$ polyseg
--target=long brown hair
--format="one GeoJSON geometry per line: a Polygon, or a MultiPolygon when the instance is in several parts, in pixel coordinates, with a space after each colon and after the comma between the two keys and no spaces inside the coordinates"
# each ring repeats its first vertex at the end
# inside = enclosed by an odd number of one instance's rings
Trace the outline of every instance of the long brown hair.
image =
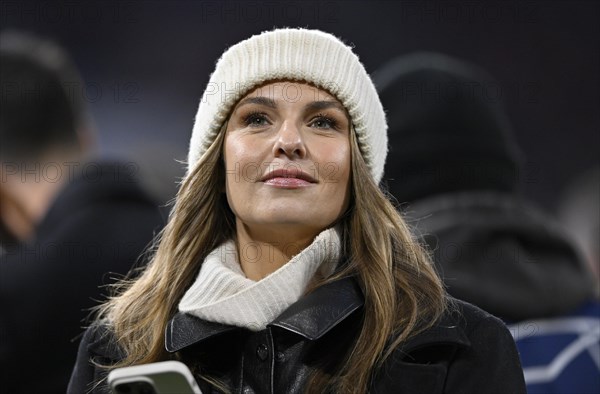
{"type": "MultiPolygon", "coordinates": [[[[414,239],[406,224],[391,202],[374,182],[360,152],[353,131],[351,135],[352,157],[352,196],[350,206],[345,216],[340,220],[349,260],[339,272],[317,284],[317,287],[346,276],[355,276],[365,296],[364,315],[360,331],[352,347],[339,363],[338,371],[333,377],[318,371],[311,377],[307,392],[322,392],[326,388],[338,392],[366,393],[371,375],[395,347],[411,336],[433,324],[445,308],[444,290],[425,250],[414,239]]],[[[225,132],[223,128],[207,152],[185,178],[178,193],[167,225],[155,242],[157,247],[147,267],[136,281],[124,281],[117,285],[117,295],[100,307],[100,317],[108,320],[118,343],[127,355],[115,367],[155,362],[174,357],[164,349],[164,328],[176,312],[178,303],[186,290],[193,282],[207,254],[224,241],[234,236],[235,220],[224,196],[224,168],[221,155],[225,132]]]]}

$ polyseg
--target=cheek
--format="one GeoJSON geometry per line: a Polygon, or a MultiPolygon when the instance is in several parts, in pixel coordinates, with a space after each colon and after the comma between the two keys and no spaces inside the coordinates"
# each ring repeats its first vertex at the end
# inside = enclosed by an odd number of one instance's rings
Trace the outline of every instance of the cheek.
{"type": "Polygon", "coordinates": [[[323,153],[322,157],[325,159],[318,163],[320,174],[320,178],[326,182],[331,182],[347,184],[350,174],[351,163],[349,146],[341,146],[337,145],[323,153]]]}
{"type": "Polygon", "coordinates": [[[228,138],[225,144],[224,151],[226,174],[228,179],[235,176],[237,181],[246,181],[253,182],[260,178],[262,171],[261,167],[262,163],[259,152],[259,147],[251,141],[243,140],[236,138],[228,138]]]}
{"type": "Polygon", "coordinates": [[[348,142],[343,149],[336,150],[335,157],[336,161],[335,173],[330,174],[334,180],[332,181],[336,183],[336,193],[341,201],[341,212],[345,211],[349,203],[351,191],[350,192],[351,174],[351,150],[348,142]]]}
{"type": "Polygon", "coordinates": [[[239,144],[236,144],[234,139],[227,136],[224,142],[223,156],[225,169],[225,191],[228,204],[231,210],[235,213],[236,209],[235,208],[235,196],[239,194],[237,191],[239,184],[240,177],[239,172],[239,144]]]}
{"type": "Polygon", "coordinates": [[[241,147],[238,141],[235,140],[235,138],[227,137],[224,144],[224,159],[226,171],[227,175],[232,174],[231,173],[236,167],[235,163],[239,162],[241,147]]]}
{"type": "Polygon", "coordinates": [[[243,145],[239,141],[234,138],[227,138],[225,142],[224,152],[226,176],[228,187],[236,185],[232,184],[240,181],[241,169],[245,160],[246,152],[243,145]]]}

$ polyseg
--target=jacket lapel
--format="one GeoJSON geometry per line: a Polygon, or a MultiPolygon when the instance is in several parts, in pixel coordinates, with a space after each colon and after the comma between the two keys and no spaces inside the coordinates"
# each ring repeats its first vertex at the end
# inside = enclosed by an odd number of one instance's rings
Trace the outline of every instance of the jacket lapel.
{"type": "Polygon", "coordinates": [[[364,298],[362,292],[353,278],[347,277],[318,288],[292,305],[271,323],[267,326],[280,328],[298,334],[311,341],[319,339],[338,324],[364,305],[364,298]]]}
{"type": "MultiPolygon", "coordinates": [[[[278,327],[302,336],[309,340],[316,340],[322,336],[358,309],[364,304],[363,294],[353,278],[345,278],[316,289],[293,304],[271,323],[267,327],[278,327]]],[[[195,316],[179,312],[168,323],[165,332],[165,346],[167,351],[174,352],[222,334],[245,329],[242,328],[203,320],[195,316]]]]}
{"type": "Polygon", "coordinates": [[[211,322],[203,320],[195,316],[179,312],[168,322],[165,332],[165,349],[170,352],[175,352],[192,345],[224,333],[241,330],[241,328],[218,323],[211,322]]]}
{"type": "MultiPolygon", "coordinates": [[[[271,323],[267,327],[277,327],[301,336],[311,341],[317,340],[356,311],[362,308],[364,304],[364,296],[354,278],[349,277],[341,279],[318,288],[292,305],[271,323]]],[[[165,333],[165,346],[167,351],[174,352],[222,334],[231,332],[245,330],[242,328],[203,320],[197,317],[179,312],[169,321],[165,333]]],[[[446,312],[437,324],[413,337],[401,345],[398,351],[407,354],[414,350],[433,345],[446,344],[464,347],[472,345],[457,320],[460,316],[450,312],[446,312]]]]}

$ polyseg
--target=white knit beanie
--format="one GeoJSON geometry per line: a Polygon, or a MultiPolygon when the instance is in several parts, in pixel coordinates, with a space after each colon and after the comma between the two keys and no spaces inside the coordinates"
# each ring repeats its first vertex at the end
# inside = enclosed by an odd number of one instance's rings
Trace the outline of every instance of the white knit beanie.
{"type": "Polygon", "coordinates": [[[212,144],[235,104],[255,87],[271,80],[288,80],[309,82],[333,95],[342,103],[349,113],[363,157],[376,183],[382,178],[387,151],[387,125],[383,108],[371,79],[357,57],[348,46],[332,35],[318,30],[292,29],[287,28],[265,32],[240,42],[229,48],[219,60],[201,100],[192,133],[188,158],[188,174],[212,144]]]}

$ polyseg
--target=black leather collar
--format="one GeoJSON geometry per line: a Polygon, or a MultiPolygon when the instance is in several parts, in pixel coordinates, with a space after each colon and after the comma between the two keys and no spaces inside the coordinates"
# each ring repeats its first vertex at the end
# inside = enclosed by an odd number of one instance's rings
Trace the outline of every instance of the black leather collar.
{"type": "Polygon", "coordinates": [[[170,352],[175,352],[189,346],[203,341],[209,338],[229,332],[235,331],[241,328],[232,326],[206,321],[194,316],[178,312],[168,323],[165,332],[165,349],[170,352]]]}
{"type": "MultiPolygon", "coordinates": [[[[318,339],[361,307],[364,303],[362,292],[353,278],[345,278],[318,288],[292,305],[268,326],[273,327],[278,327],[302,336],[310,341],[318,339]]],[[[165,334],[165,346],[167,351],[175,352],[221,334],[238,330],[243,330],[242,328],[206,321],[194,316],[179,312],[168,322],[165,334]]]]}
{"type": "MultiPolygon", "coordinates": [[[[299,335],[311,341],[317,340],[364,305],[364,296],[354,278],[344,278],[317,289],[292,305],[270,324],[269,327],[277,327],[299,335]]],[[[205,321],[197,317],[179,312],[169,321],[165,333],[165,346],[167,351],[175,352],[187,347],[226,333],[244,330],[243,328],[205,321]]],[[[400,351],[407,353],[416,349],[433,345],[444,344],[468,348],[471,344],[461,324],[462,318],[460,311],[451,307],[442,317],[438,323],[407,341],[400,347],[400,351]]]]}
{"type": "Polygon", "coordinates": [[[268,326],[281,328],[302,336],[311,341],[319,339],[334,327],[364,305],[364,298],[361,290],[354,279],[349,277],[337,281],[317,289],[296,303],[292,305],[268,326]]]}

